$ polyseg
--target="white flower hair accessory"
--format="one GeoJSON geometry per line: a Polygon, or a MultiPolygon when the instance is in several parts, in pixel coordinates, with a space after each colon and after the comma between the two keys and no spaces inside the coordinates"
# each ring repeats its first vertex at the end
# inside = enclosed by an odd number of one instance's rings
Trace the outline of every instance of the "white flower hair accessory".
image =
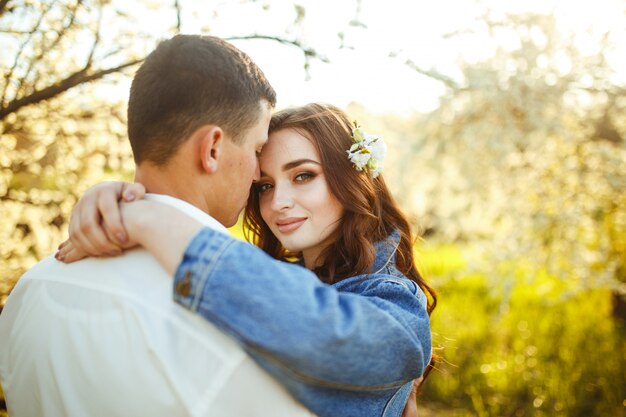
{"type": "Polygon", "coordinates": [[[385,157],[387,152],[387,146],[382,137],[368,134],[354,122],[355,127],[352,131],[352,136],[354,143],[347,152],[349,160],[353,163],[357,171],[367,171],[371,173],[372,178],[376,178],[382,170],[381,164],[385,157]]]}

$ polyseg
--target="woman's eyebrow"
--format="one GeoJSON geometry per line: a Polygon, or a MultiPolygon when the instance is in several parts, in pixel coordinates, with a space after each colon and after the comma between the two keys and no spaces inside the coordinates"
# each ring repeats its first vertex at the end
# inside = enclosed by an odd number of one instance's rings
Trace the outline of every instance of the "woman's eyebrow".
{"type": "MultiPolygon", "coordinates": [[[[299,166],[306,163],[312,163],[321,166],[321,163],[311,159],[303,158],[304,159],[300,159],[289,162],[283,165],[282,170],[283,172],[299,166]]],[[[260,176],[263,177],[268,175],[262,170],[260,170],[260,176]]]]}
{"type": "Polygon", "coordinates": [[[303,164],[308,163],[312,163],[317,165],[321,165],[320,163],[314,160],[308,159],[299,159],[287,163],[283,165],[282,170],[285,171],[289,170],[303,164]]]}

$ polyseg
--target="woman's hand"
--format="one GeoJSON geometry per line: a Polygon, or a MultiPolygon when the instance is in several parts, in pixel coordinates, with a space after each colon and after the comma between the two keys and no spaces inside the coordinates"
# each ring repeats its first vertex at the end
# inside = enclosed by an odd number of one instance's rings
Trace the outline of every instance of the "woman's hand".
{"type": "MultiPolygon", "coordinates": [[[[95,255],[96,256],[116,256],[122,253],[123,250],[139,245],[138,239],[134,238],[139,233],[135,231],[138,229],[137,224],[141,221],[142,215],[140,206],[153,204],[141,200],[132,203],[126,203],[122,202],[117,208],[121,219],[126,228],[126,237],[125,242],[119,244],[119,253],[107,253],[95,255]]],[[[56,259],[65,263],[71,263],[93,255],[85,251],[81,246],[77,246],[70,238],[60,245],[55,256],[56,259]]]]}
{"type": "Polygon", "coordinates": [[[115,256],[121,254],[123,249],[130,247],[128,235],[118,205],[119,201],[131,201],[142,198],[146,192],[142,184],[132,184],[117,182],[104,182],[89,189],[76,205],[71,216],[69,226],[69,239],[60,245],[56,257],[65,262],[72,262],[88,256],[115,256]]]}
{"type": "MultiPolygon", "coordinates": [[[[126,241],[120,245],[120,249],[125,249],[139,244],[149,251],[159,262],[169,274],[173,275],[184,254],[185,249],[195,234],[203,227],[201,223],[172,206],[158,202],[143,199],[128,203],[121,202],[118,208],[118,213],[127,233],[126,241]]],[[[62,245],[57,255],[57,259],[69,263],[88,256],[85,250],[71,240],[62,245]]]]}

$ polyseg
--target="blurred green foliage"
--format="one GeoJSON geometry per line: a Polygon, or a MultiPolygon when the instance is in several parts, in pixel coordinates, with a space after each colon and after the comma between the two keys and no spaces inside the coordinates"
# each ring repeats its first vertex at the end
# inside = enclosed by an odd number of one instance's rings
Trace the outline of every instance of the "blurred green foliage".
{"type": "Polygon", "coordinates": [[[556,277],[543,273],[528,279],[524,264],[506,266],[517,270],[517,280],[512,284],[506,281],[496,284],[481,273],[467,274],[464,256],[475,256],[463,252],[457,247],[423,247],[417,252],[423,270],[438,291],[439,303],[432,317],[434,341],[442,361],[429,376],[418,403],[437,404],[436,411],[425,411],[422,415],[487,416],[568,416],[622,416],[626,409],[626,335],[624,322],[611,316],[611,291],[604,289],[581,291],[556,277]]]}

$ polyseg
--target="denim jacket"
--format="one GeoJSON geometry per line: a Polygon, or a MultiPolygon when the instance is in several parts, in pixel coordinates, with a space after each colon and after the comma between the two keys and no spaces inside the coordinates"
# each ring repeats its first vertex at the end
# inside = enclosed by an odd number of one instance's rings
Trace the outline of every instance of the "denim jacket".
{"type": "Polygon", "coordinates": [[[247,352],[265,369],[281,382],[296,398],[320,417],[400,416],[408,397],[413,379],[421,376],[431,357],[431,337],[426,296],[416,284],[401,274],[395,267],[395,253],[399,240],[399,233],[395,232],[385,241],[376,243],[375,273],[351,277],[332,285],[325,284],[312,272],[301,266],[275,260],[256,247],[205,227],[192,239],[176,272],[174,284],[174,297],[177,302],[202,316],[239,341],[247,352]]]}

